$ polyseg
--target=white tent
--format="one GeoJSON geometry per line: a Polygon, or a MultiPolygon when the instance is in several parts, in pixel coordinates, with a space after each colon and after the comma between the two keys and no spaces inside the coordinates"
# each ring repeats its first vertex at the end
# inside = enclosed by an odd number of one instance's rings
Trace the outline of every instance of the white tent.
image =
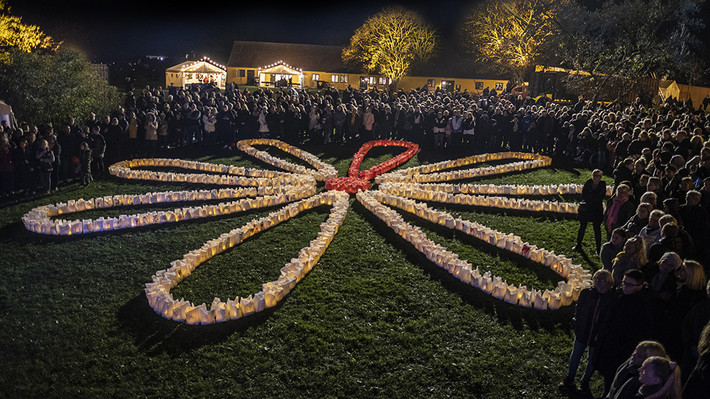
{"type": "Polygon", "coordinates": [[[214,62],[207,57],[203,57],[201,60],[184,62],[166,69],[166,87],[185,87],[192,84],[199,84],[214,83],[219,89],[225,89],[227,73],[225,67],[214,62]]]}
{"type": "Polygon", "coordinates": [[[5,120],[11,127],[15,128],[17,125],[13,111],[11,106],[5,103],[4,101],[0,100],[0,121],[5,120]]]}

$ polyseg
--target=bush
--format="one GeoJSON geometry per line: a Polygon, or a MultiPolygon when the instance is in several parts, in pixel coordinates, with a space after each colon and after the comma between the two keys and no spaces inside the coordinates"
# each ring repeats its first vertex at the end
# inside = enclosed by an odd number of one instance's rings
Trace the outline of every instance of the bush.
{"type": "Polygon", "coordinates": [[[0,63],[0,90],[6,102],[12,106],[18,120],[36,124],[51,122],[55,123],[64,122],[70,116],[82,119],[88,116],[91,111],[97,114],[107,114],[120,103],[120,96],[116,88],[110,85],[93,71],[87,59],[77,51],[66,49],[61,49],[55,52],[35,52],[29,53],[11,49],[4,61],[0,63]]]}

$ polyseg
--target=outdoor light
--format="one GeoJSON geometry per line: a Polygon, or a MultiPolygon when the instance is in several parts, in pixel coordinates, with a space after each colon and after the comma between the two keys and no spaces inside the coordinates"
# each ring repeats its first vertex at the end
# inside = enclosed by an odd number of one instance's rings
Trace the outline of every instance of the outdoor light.
{"type": "MultiPolygon", "coordinates": [[[[175,191],[127,195],[117,195],[35,207],[22,218],[27,229],[42,234],[70,235],[129,228],[223,215],[282,204],[287,205],[207,242],[170,263],[170,267],[156,272],[145,286],[145,294],[151,308],[163,317],[190,324],[208,324],[233,320],[277,305],[317,263],[337,233],[349,209],[349,195],[338,186],[341,182],[334,167],[319,160],[316,156],[278,140],[255,139],[238,141],[237,147],[249,155],[292,173],[271,171],[164,158],[137,159],[120,162],[108,168],[112,175],[128,179],[187,182],[237,187],[207,190],[175,191]],[[209,307],[204,303],[197,306],[183,299],[175,300],[170,291],[201,264],[253,236],[313,208],[324,205],[331,207],[329,218],[321,225],[317,237],[282,267],[278,279],[261,284],[261,290],[246,297],[213,300],[209,307]],[[65,215],[86,210],[224,199],[221,203],[94,219],[68,220],[65,215]],[[313,166],[309,168],[280,159],[253,146],[273,146],[313,166]],[[139,170],[145,167],[174,167],[212,173],[179,173],[139,170]],[[323,181],[330,190],[316,194],[316,181],[323,181]]],[[[578,185],[542,186],[501,186],[445,183],[451,180],[531,169],[550,165],[551,158],[539,155],[522,153],[485,154],[385,173],[413,156],[417,150],[416,144],[398,141],[380,140],[366,143],[354,157],[347,178],[369,182],[372,178],[380,185],[376,191],[358,189],[355,196],[363,206],[434,263],[462,282],[513,305],[553,310],[573,303],[583,288],[591,286],[591,274],[568,258],[524,242],[519,236],[504,233],[433,208],[417,200],[537,211],[571,213],[576,211],[576,204],[482,195],[477,194],[538,195],[579,193],[578,185]],[[409,225],[394,207],[428,221],[460,232],[548,267],[565,279],[553,290],[540,291],[510,284],[478,265],[474,266],[446,248],[431,241],[420,228],[409,225]],[[406,152],[365,171],[359,171],[360,164],[371,147],[393,145],[407,148],[406,152]],[[445,171],[478,163],[510,159],[515,162],[490,167],[445,171]]]]}
{"type": "MultiPolygon", "coordinates": [[[[590,284],[590,277],[581,266],[572,264],[570,259],[550,251],[540,250],[522,241],[521,237],[511,234],[504,234],[473,222],[453,218],[448,213],[431,209],[427,206],[402,197],[389,194],[384,190],[373,192],[359,192],[357,198],[367,208],[391,227],[401,236],[411,242],[418,249],[423,246],[425,256],[439,266],[451,271],[449,259],[456,256],[442,247],[438,247],[431,242],[421,246],[422,236],[415,233],[419,230],[405,222],[398,213],[383,206],[389,205],[417,215],[431,222],[453,228],[496,246],[524,256],[535,262],[542,263],[566,279],[567,283],[561,284],[553,291],[548,292],[547,296],[538,298],[528,293],[527,288],[522,286],[516,288],[509,285],[498,277],[492,276],[487,272],[479,278],[477,272],[471,272],[471,285],[476,285],[482,290],[499,299],[525,306],[533,306],[539,309],[554,309],[570,304],[574,298],[574,292],[590,284]],[[401,233],[404,228],[410,232],[401,233]]],[[[472,270],[472,266],[465,263],[457,266],[459,273],[451,273],[460,278],[462,269],[472,270]]]]}

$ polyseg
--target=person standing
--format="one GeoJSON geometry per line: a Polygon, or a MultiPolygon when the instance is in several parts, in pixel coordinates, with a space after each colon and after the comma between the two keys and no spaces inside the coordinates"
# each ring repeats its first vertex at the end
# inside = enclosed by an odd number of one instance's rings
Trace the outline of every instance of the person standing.
{"type": "Polygon", "coordinates": [[[604,378],[605,394],[609,391],[618,367],[631,355],[639,342],[650,338],[653,325],[653,320],[651,300],[644,287],[644,275],[639,269],[631,269],[624,274],[621,286],[621,296],[617,297],[612,309],[607,327],[600,338],[597,359],[597,369],[604,378]]]}
{"type": "Polygon", "coordinates": [[[51,189],[51,175],[54,168],[55,157],[49,146],[47,141],[42,138],[39,142],[38,148],[35,155],[38,171],[39,186],[43,193],[49,194],[51,189]]]}
{"type": "Polygon", "coordinates": [[[129,116],[128,127],[127,131],[128,135],[127,149],[124,149],[123,158],[128,158],[132,157],[137,156],[138,140],[137,138],[138,134],[139,121],[135,112],[131,112],[129,116]]]}
{"type": "Polygon", "coordinates": [[[150,157],[156,156],[155,155],[157,145],[158,135],[157,136],[158,122],[156,116],[152,113],[148,113],[147,118],[145,124],[145,156],[150,157]]]}
{"type": "Polygon", "coordinates": [[[604,330],[614,301],[613,286],[613,278],[609,270],[601,269],[596,272],[593,277],[593,286],[581,291],[575,310],[574,324],[575,337],[569,363],[568,373],[565,379],[560,385],[560,390],[566,392],[572,392],[576,391],[574,380],[582,356],[586,348],[590,348],[586,368],[580,382],[580,391],[589,392],[589,382],[595,370],[596,350],[600,332],[604,330]]]}
{"type": "Polygon", "coordinates": [[[92,155],[92,150],[87,142],[84,141],[79,144],[79,155],[78,155],[80,162],[79,164],[80,168],[81,181],[83,186],[87,186],[93,179],[91,171],[92,155]]]}
{"type": "Polygon", "coordinates": [[[364,141],[368,141],[374,139],[374,133],[373,133],[375,122],[375,116],[372,110],[372,106],[368,106],[363,116],[362,120],[364,141]]]}
{"type": "Polygon", "coordinates": [[[592,173],[592,178],[587,180],[583,186],[582,197],[582,201],[579,206],[578,216],[580,224],[578,231],[576,244],[572,250],[582,251],[582,243],[587,225],[591,222],[595,237],[596,253],[600,252],[602,242],[601,239],[601,226],[604,217],[603,202],[606,192],[606,183],[602,180],[603,172],[599,169],[595,169],[592,173]]]}
{"type": "Polygon", "coordinates": [[[60,175],[61,161],[62,148],[54,134],[50,134],[47,138],[49,149],[53,152],[54,156],[53,170],[51,174],[51,183],[50,192],[57,191],[58,189],[57,185],[58,185],[60,175]]]}
{"type": "Polygon", "coordinates": [[[438,111],[435,119],[434,120],[433,134],[434,138],[434,149],[439,150],[443,149],[446,128],[448,120],[447,116],[442,111],[438,111]]]}
{"type": "Polygon", "coordinates": [[[102,135],[98,126],[94,126],[91,130],[90,138],[90,142],[92,153],[92,176],[101,177],[105,171],[104,158],[106,150],[106,143],[105,139],[102,135]]]}

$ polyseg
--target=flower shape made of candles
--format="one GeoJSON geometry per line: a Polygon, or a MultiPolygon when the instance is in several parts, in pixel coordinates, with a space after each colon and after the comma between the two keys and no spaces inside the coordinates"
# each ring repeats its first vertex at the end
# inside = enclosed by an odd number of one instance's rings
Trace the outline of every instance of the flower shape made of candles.
{"type": "Polygon", "coordinates": [[[138,159],[120,162],[109,167],[110,174],[128,179],[209,184],[231,186],[224,189],[158,192],[136,195],[116,195],[42,206],[33,209],[22,217],[26,229],[40,234],[75,235],[217,216],[284,204],[282,208],[213,239],[171,263],[169,268],[156,272],[144,288],[150,307],[163,317],[190,324],[207,324],[237,319],[276,305],[315,266],[342,224],[349,207],[349,193],[355,193],[358,201],[435,264],[445,269],[459,280],[511,304],[539,309],[555,309],[572,304],[582,289],[591,285],[591,274],[566,257],[525,242],[518,236],[497,231],[432,208],[422,201],[529,211],[576,213],[578,204],[513,198],[495,195],[523,195],[580,194],[583,186],[574,184],[538,186],[455,184],[448,182],[550,166],[551,158],[536,154],[509,152],[478,155],[386,173],[410,159],[419,150],[416,144],[401,141],[381,140],[365,143],[354,157],[347,177],[338,179],[335,169],[309,153],[278,140],[256,139],[239,141],[238,147],[247,154],[288,172],[282,172],[172,159],[138,159]],[[244,240],[310,209],[324,205],[331,206],[330,215],[315,239],[282,268],[278,280],[263,283],[262,290],[246,297],[223,300],[215,298],[210,307],[174,299],[170,290],[208,259],[239,244],[244,240]],[[510,284],[489,272],[481,273],[478,268],[430,240],[422,230],[406,222],[394,208],[471,236],[549,267],[565,279],[553,290],[540,291],[510,284]],[[176,208],[170,211],[150,212],[106,218],[76,220],[64,219],[65,215],[86,210],[163,203],[199,202],[208,200],[226,200],[218,204],[176,208]],[[360,164],[369,150],[377,146],[397,146],[407,148],[404,152],[366,171],[359,171],[360,164]],[[312,168],[292,163],[256,149],[254,145],[275,147],[309,164],[312,168]],[[146,166],[175,167],[213,173],[176,173],[138,170],[146,166]],[[491,166],[461,169],[485,162],[514,160],[514,162],[491,166]],[[318,181],[325,182],[326,191],[318,193],[318,181]],[[373,177],[378,185],[377,190],[369,190],[373,177]]]}

